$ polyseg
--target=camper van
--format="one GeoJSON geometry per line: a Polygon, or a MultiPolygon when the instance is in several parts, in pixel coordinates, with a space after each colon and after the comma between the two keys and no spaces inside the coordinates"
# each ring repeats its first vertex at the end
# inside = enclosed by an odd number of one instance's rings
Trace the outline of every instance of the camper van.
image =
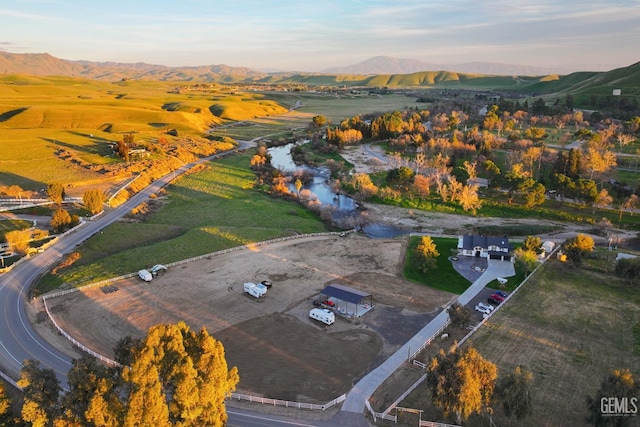
{"type": "Polygon", "coordinates": [[[335,314],[328,309],[315,308],[310,311],[309,316],[311,318],[319,321],[328,325],[334,324],[335,320],[335,314]]]}

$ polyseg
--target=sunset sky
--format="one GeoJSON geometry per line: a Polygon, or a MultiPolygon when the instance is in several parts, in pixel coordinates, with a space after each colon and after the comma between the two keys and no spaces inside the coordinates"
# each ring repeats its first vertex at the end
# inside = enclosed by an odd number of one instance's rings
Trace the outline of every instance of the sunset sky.
{"type": "Polygon", "coordinates": [[[541,1],[529,0],[407,0],[403,1],[383,0],[290,1],[280,0],[126,0],[3,0],[0,4],[0,50],[18,53],[47,53],[63,59],[99,61],[140,62],[177,66],[224,64],[264,70],[314,71],[357,63],[374,56],[382,55],[440,63],[458,63],[481,61],[578,70],[600,71],[628,65],[640,61],[640,0],[541,1]]]}

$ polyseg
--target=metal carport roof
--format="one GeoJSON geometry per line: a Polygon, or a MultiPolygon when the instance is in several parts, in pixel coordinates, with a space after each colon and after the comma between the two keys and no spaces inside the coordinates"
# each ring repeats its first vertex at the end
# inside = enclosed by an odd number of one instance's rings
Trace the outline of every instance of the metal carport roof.
{"type": "Polygon", "coordinates": [[[358,304],[363,299],[371,296],[371,294],[341,285],[337,284],[331,284],[326,287],[321,293],[328,296],[337,298],[341,300],[349,302],[354,304],[358,304]]]}

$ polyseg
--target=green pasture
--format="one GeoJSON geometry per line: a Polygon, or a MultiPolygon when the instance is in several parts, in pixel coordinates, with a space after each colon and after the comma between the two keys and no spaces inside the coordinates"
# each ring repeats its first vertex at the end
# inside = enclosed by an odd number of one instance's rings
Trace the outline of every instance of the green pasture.
{"type": "MultiPolygon", "coordinates": [[[[552,260],[530,279],[526,285],[472,337],[471,342],[485,358],[497,364],[500,375],[511,371],[518,365],[523,365],[533,373],[533,415],[525,420],[519,421],[518,425],[527,426],[568,424],[575,425],[586,425],[586,396],[595,394],[605,376],[614,369],[629,368],[635,376],[640,375],[640,334],[636,333],[640,325],[640,288],[622,282],[610,274],[574,268],[568,264],[552,260]]],[[[499,426],[508,422],[497,405],[493,419],[499,426]]]]}
{"type": "Polygon", "coordinates": [[[453,268],[452,263],[448,258],[452,256],[457,249],[458,238],[442,238],[434,237],[432,238],[440,255],[436,259],[437,263],[437,267],[425,273],[415,267],[412,261],[413,252],[416,248],[421,240],[421,236],[414,236],[409,239],[405,255],[404,276],[408,280],[441,290],[457,294],[462,294],[471,284],[468,280],[463,277],[453,268]]]}
{"type": "Polygon", "coordinates": [[[253,189],[254,175],[249,168],[250,154],[229,157],[212,163],[203,171],[182,177],[168,187],[167,196],[159,198],[162,208],[144,218],[141,222],[119,222],[108,227],[82,245],[78,251],[82,256],[77,263],[55,275],[47,274],[37,285],[38,292],[45,292],[63,285],[77,286],[139,270],[160,263],[165,264],[228,248],[285,236],[326,231],[325,225],[314,215],[298,204],[282,199],[276,199],[253,189]]]}

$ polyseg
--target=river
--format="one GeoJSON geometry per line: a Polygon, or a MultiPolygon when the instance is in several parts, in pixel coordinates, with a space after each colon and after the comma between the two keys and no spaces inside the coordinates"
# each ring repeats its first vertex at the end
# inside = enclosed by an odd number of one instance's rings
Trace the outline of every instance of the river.
{"type": "MultiPolygon", "coordinates": [[[[331,205],[336,208],[332,218],[338,225],[344,227],[347,222],[360,222],[352,221],[354,217],[361,220],[366,213],[359,209],[356,201],[347,195],[335,193],[330,186],[330,171],[325,167],[310,167],[302,165],[296,165],[293,161],[290,150],[297,144],[292,143],[281,146],[269,148],[268,152],[271,156],[271,165],[283,172],[290,177],[294,172],[301,169],[310,172],[313,177],[309,182],[303,184],[302,190],[308,190],[324,205],[331,205]]],[[[365,235],[374,238],[387,238],[409,233],[409,230],[400,229],[392,225],[382,223],[365,221],[362,230],[365,235]]],[[[293,183],[289,183],[289,187],[293,194],[297,192],[293,183]]]]}

